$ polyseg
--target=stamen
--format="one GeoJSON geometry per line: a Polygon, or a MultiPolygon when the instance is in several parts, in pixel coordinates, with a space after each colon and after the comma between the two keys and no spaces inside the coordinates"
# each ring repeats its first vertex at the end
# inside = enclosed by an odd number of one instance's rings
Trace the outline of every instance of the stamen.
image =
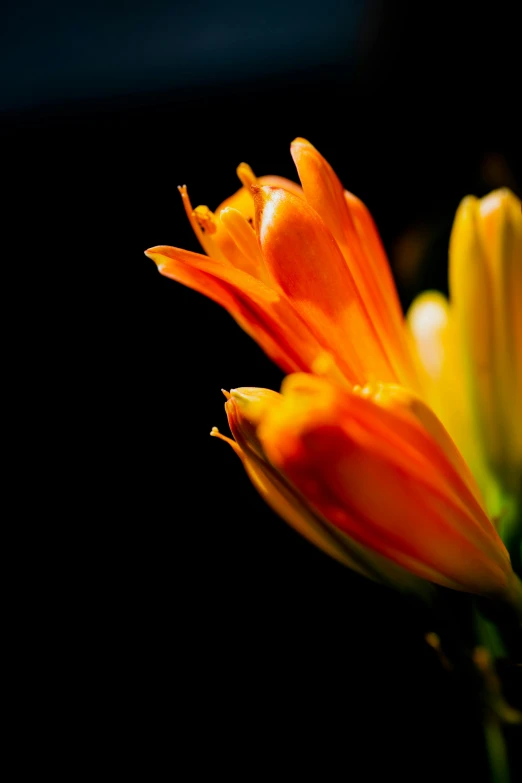
{"type": "Polygon", "coordinates": [[[243,162],[244,163],[240,163],[236,170],[237,175],[243,185],[246,189],[250,191],[251,186],[257,184],[257,179],[253,171],[249,165],[243,162]]]}
{"type": "Polygon", "coordinates": [[[249,221],[237,210],[231,207],[227,207],[220,212],[219,217],[230,236],[244,257],[251,262],[252,268],[244,270],[253,274],[264,282],[268,283],[269,277],[257,239],[255,231],[249,221]]]}
{"type": "Polygon", "coordinates": [[[186,185],[178,186],[187,216],[194,232],[206,254],[210,257],[228,264],[229,262],[211,237],[211,234],[215,232],[217,228],[207,230],[207,226],[211,226],[211,221],[210,216],[214,217],[210,210],[206,207],[198,207],[194,210],[191,204],[186,185]],[[207,225],[202,225],[199,221],[202,219],[207,221],[207,225]],[[208,210],[208,215],[204,211],[208,210]]]}
{"type": "Polygon", "coordinates": [[[451,663],[447,657],[442,649],[440,639],[438,635],[434,632],[428,632],[425,636],[425,641],[436,653],[442,666],[449,671],[453,668],[451,663]]]}
{"type": "Polygon", "coordinates": [[[214,426],[211,430],[210,435],[219,439],[229,444],[233,449],[238,456],[242,459],[244,455],[241,449],[235,441],[225,436],[220,433],[218,428],[214,426]]]}
{"type": "Polygon", "coordinates": [[[192,215],[196,220],[201,230],[206,233],[211,235],[217,232],[216,220],[214,214],[206,205],[200,205],[193,210],[192,215]]]}

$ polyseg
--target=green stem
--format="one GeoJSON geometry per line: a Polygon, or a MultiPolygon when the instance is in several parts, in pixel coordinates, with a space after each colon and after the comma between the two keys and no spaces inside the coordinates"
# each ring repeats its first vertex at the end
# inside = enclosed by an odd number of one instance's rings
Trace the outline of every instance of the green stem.
{"type": "Polygon", "coordinates": [[[510,783],[510,778],[509,765],[506,747],[501,724],[498,718],[492,712],[484,719],[484,732],[489,764],[491,779],[491,783],[510,783]]]}
{"type": "Polygon", "coordinates": [[[519,488],[511,493],[506,493],[504,497],[506,508],[504,518],[501,525],[500,534],[511,556],[513,570],[522,578],[522,489],[519,488]]]}
{"type": "Polygon", "coordinates": [[[506,656],[506,652],[503,640],[496,626],[482,615],[481,615],[475,607],[474,612],[475,627],[477,639],[479,644],[487,649],[493,659],[506,656]]]}
{"type": "MultiPolygon", "coordinates": [[[[491,783],[510,783],[509,759],[501,721],[496,713],[488,697],[495,697],[492,692],[487,693],[490,687],[485,680],[484,684],[486,700],[484,707],[483,727],[490,774],[491,783]]],[[[506,651],[503,641],[495,625],[484,617],[475,609],[475,627],[478,644],[488,651],[493,661],[497,658],[506,656],[506,651]]]]}

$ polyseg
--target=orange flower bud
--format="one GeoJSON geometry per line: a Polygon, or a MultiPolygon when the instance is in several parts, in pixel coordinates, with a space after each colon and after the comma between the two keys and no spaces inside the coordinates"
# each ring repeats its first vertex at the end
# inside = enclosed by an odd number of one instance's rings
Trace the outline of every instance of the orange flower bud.
{"type": "Polygon", "coordinates": [[[509,555],[484,509],[479,489],[461,456],[437,418],[421,400],[400,387],[385,385],[348,392],[323,379],[298,373],[284,380],[281,396],[261,389],[235,389],[226,405],[229,422],[249,474],[264,498],[287,520],[291,508],[294,526],[304,533],[313,519],[316,533],[319,520],[321,535],[307,535],[314,543],[350,567],[351,546],[361,553],[359,567],[369,552],[380,559],[370,564],[376,571],[382,563],[396,569],[395,574],[407,572],[420,579],[454,589],[504,599],[513,603],[520,601],[520,585],[511,568],[509,555]],[[285,486],[285,511],[274,498],[273,486],[285,486]]]}
{"type": "Polygon", "coordinates": [[[308,503],[306,498],[267,460],[258,435],[258,428],[265,415],[270,411],[274,411],[283,400],[281,395],[273,391],[251,387],[245,387],[224,392],[227,399],[225,407],[230,428],[235,440],[225,437],[214,427],[210,434],[230,444],[242,461],[246,471],[254,486],[269,506],[291,526],[313,544],[344,565],[371,580],[391,585],[399,589],[425,594],[429,589],[429,585],[377,553],[362,546],[333,525],[308,503]]]}

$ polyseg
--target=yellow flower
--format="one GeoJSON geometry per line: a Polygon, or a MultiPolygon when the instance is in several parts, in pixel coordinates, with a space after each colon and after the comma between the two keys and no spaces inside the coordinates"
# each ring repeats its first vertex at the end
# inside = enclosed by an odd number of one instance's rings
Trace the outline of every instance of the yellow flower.
{"type": "Polygon", "coordinates": [[[516,495],[522,488],[522,212],[520,200],[506,189],[495,191],[481,199],[469,197],[462,201],[456,215],[450,242],[449,261],[450,302],[439,293],[429,292],[420,295],[409,310],[408,318],[419,356],[425,370],[427,395],[433,407],[472,466],[488,497],[490,509],[500,513],[503,498],[495,498],[495,478],[504,494],[516,495]]]}

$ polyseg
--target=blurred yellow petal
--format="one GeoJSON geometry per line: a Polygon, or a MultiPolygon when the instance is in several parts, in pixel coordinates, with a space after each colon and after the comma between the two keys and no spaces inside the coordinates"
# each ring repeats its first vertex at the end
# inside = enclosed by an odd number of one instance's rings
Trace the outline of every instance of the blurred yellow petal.
{"type": "Polygon", "coordinates": [[[448,300],[437,291],[426,291],[418,296],[409,308],[407,319],[417,357],[424,372],[425,399],[444,425],[457,445],[478,481],[487,500],[487,506],[490,513],[498,513],[497,500],[491,478],[485,464],[481,450],[477,448],[477,433],[462,375],[462,366],[454,320],[448,300]]]}
{"type": "Polygon", "coordinates": [[[522,468],[522,204],[508,188],[493,192],[479,201],[481,238],[490,270],[490,275],[493,285],[492,297],[494,322],[493,326],[496,358],[494,369],[501,399],[497,415],[503,419],[501,426],[504,438],[504,458],[507,465],[522,468]]]}
{"type": "Polygon", "coordinates": [[[469,197],[462,202],[457,212],[450,241],[450,283],[451,305],[455,320],[456,340],[471,412],[481,442],[482,450],[490,467],[509,490],[517,491],[522,479],[522,385],[522,218],[520,202],[508,189],[492,192],[482,200],[469,197]]]}
{"type": "Polygon", "coordinates": [[[447,300],[441,293],[434,291],[422,292],[414,301],[407,312],[407,322],[414,339],[416,349],[422,366],[429,380],[435,385],[442,375],[445,357],[447,357],[447,341],[449,317],[449,305],[447,300]]]}

